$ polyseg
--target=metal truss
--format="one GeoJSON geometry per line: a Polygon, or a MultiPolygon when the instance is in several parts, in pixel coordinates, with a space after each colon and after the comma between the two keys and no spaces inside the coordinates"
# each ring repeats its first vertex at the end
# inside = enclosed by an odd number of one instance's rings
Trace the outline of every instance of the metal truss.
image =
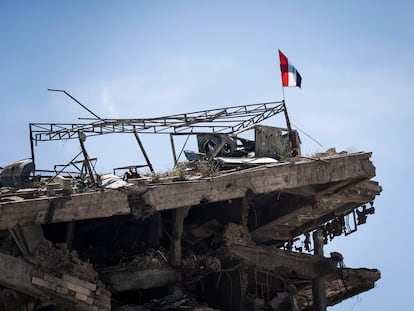
{"type": "Polygon", "coordinates": [[[285,110],[285,106],[283,101],[273,102],[245,105],[213,109],[181,114],[153,118],[121,119],[91,119],[95,121],[88,123],[30,123],[30,133],[31,143],[35,142],[74,139],[79,138],[79,133],[83,133],[86,136],[93,136],[114,133],[138,133],[161,134],[192,134],[210,132],[228,134],[234,133],[250,127],[285,110]]]}

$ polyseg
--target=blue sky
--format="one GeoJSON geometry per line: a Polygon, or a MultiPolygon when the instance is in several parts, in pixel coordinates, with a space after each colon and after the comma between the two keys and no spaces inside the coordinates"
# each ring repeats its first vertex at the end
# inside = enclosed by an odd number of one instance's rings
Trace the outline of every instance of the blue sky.
{"type": "MultiPolygon", "coordinates": [[[[308,154],[334,147],[340,150],[373,152],[372,159],[377,168],[377,179],[385,189],[376,202],[376,214],[352,236],[334,240],[326,249],[342,252],[348,267],[378,267],[382,272],[382,278],[374,290],[336,306],[330,310],[408,310],[410,305],[412,271],[410,267],[413,253],[410,246],[411,220],[414,215],[410,200],[412,168],[413,98],[412,92],[414,65],[414,3],[410,1],[296,1],[291,4],[286,1],[5,1],[0,1],[0,167],[29,156],[28,122],[77,122],[79,117],[89,117],[88,113],[62,94],[49,92],[46,88],[60,88],[66,90],[102,117],[148,117],[244,104],[281,100],[282,94],[277,50],[281,49],[303,76],[302,89],[292,88],[284,90],[292,122],[322,143],[322,148],[302,135],[304,153],[308,154]]],[[[134,139],[127,135],[111,135],[85,141],[91,156],[98,156],[98,172],[110,172],[112,167],[144,162],[134,139]]],[[[36,147],[37,163],[42,168],[70,160],[79,150],[78,144],[70,142],[42,143],[36,147]]],[[[168,137],[146,136],[142,139],[157,170],[171,169],[172,161],[168,137]]]]}

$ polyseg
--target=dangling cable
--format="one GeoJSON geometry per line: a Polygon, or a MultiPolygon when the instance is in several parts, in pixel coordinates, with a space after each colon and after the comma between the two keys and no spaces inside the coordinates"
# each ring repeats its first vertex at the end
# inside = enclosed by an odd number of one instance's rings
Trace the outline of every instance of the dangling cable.
{"type": "Polygon", "coordinates": [[[321,147],[322,147],[324,146],[311,136],[302,130],[296,125],[292,123],[292,125],[302,133],[312,140],[316,143],[321,147]]]}

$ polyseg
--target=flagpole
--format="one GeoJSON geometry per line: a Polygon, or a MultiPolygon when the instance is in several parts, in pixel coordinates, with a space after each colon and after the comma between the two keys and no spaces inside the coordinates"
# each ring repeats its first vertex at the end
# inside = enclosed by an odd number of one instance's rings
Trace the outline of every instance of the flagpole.
{"type": "Polygon", "coordinates": [[[286,121],[288,131],[288,135],[292,150],[290,154],[294,157],[299,154],[298,149],[299,151],[298,145],[297,138],[295,134],[292,129],[286,106],[286,101],[284,87],[291,85],[289,82],[289,78],[288,74],[289,72],[289,68],[294,69],[299,79],[299,84],[298,84],[295,76],[295,84],[300,87],[301,78],[293,66],[289,66],[289,62],[285,55],[279,50],[279,55],[281,75],[282,79],[281,78],[282,85],[283,99],[283,103],[284,113],[286,121]],[[287,76],[284,82],[284,72],[287,76]]]}
{"type": "Polygon", "coordinates": [[[298,149],[297,142],[295,134],[292,129],[286,106],[285,94],[284,90],[283,81],[282,79],[282,85],[283,99],[283,103],[284,113],[288,130],[289,140],[291,144],[292,150],[292,155],[294,158],[297,154],[298,156],[298,149]]]}

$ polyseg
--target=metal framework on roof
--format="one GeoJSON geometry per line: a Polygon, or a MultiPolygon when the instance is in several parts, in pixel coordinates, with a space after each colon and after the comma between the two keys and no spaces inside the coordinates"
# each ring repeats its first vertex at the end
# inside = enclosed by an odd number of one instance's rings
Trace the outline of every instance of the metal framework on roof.
{"type": "Polygon", "coordinates": [[[73,139],[77,139],[80,132],[87,136],[93,136],[114,133],[138,133],[161,134],[193,134],[203,132],[208,132],[228,134],[240,131],[247,128],[284,111],[285,107],[283,100],[278,102],[272,102],[237,106],[213,109],[167,116],[151,118],[113,119],[93,119],[96,121],[89,123],[30,123],[30,139],[34,142],[73,139]]]}
{"type": "Polygon", "coordinates": [[[248,129],[261,122],[277,114],[284,112],[286,119],[289,133],[291,132],[290,123],[287,114],[286,106],[284,101],[262,103],[227,107],[152,118],[106,119],[101,118],[91,111],[68,93],[62,90],[56,90],[63,92],[69,96],[89,112],[93,114],[95,118],[87,120],[93,121],[88,123],[29,123],[32,160],[35,165],[35,156],[34,147],[38,142],[45,141],[50,141],[78,139],[81,147],[84,158],[83,162],[86,169],[89,173],[90,179],[94,183],[93,170],[84,143],[86,137],[116,133],[132,133],[135,137],[150,170],[154,172],[151,162],[139,137],[139,133],[152,134],[169,134],[170,136],[174,162],[176,164],[178,160],[176,155],[173,137],[175,135],[188,135],[202,133],[236,134],[248,129]]]}

